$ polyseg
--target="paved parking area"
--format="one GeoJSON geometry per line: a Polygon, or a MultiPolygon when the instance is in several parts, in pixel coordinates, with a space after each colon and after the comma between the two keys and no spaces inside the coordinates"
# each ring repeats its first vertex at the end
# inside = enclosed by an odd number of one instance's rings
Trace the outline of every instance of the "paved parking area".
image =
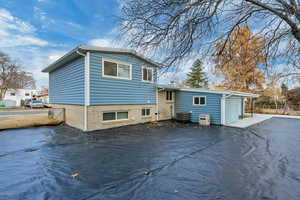
{"type": "Polygon", "coordinates": [[[295,119],[274,118],[244,129],[217,126],[200,127],[196,124],[181,124],[170,122],[165,122],[158,125],[146,124],[93,132],[87,134],[67,126],[45,127],[0,131],[0,199],[9,200],[13,199],[32,200],[38,199],[59,200],[94,200],[98,199],[143,200],[163,199],[170,200],[180,200],[184,199],[195,200],[220,199],[224,200],[283,199],[300,199],[300,161],[299,157],[300,147],[300,121],[295,119]]]}
{"type": "Polygon", "coordinates": [[[300,119],[300,116],[282,115],[263,114],[262,114],[254,114],[252,115],[254,116],[243,119],[241,119],[237,121],[232,123],[231,123],[225,125],[229,127],[246,128],[255,124],[260,123],[268,119],[270,119],[274,117],[283,118],[296,119],[300,119]]]}

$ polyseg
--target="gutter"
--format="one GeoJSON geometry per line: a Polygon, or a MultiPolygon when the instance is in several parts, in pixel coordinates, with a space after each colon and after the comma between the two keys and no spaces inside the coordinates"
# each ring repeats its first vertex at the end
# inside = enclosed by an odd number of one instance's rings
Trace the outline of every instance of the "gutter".
{"type": "Polygon", "coordinates": [[[84,57],[87,55],[85,54],[80,52],[78,48],[76,51],[76,53],[84,57]]]}

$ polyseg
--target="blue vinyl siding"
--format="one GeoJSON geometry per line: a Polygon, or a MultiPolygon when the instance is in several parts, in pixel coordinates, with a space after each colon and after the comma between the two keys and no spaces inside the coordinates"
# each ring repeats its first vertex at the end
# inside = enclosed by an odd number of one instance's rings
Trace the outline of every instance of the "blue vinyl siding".
{"type": "Polygon", "coordinates": [[[49,73],[49,102],[53,104],[75,104],[84,105],[84,58],[80,57],[69,63],[49,73]]]}
{"type": "Polygon", "coordinates": [[[209,114],[211,119],[211,123],[213,124],[217,124],[217,125],[221,124],[221,99],[222,95],[218,94],[204,93],[197,92],[181,91],[177,91],[176,94],[176,98],[175,109],[176,113],[181,112],[188,112],[192,111],[191,120],[193,122],[198,122],[199,120],[199,115],[202,114],[209,114]],[[193,106],[193,96],[206,96],[206,106],[193,106]]]}
{"type": "Polygon", "coordinates": [[[108,53],[92,52],[90,59],[90,104],[93,105],[133,104],[156,104],[156,67],[152,66],[149,64],[131,55],[125,54],[108,53]],[[127,63],[132,65],[132,80],[125,80],[113,78],[106,77],[102,77],[102,58],[122,62],[127,63]],[[149,67],[153,67],[154,71],[154,83],[146,83],[142,81],[142,66],[145,66],[149,67]]]}

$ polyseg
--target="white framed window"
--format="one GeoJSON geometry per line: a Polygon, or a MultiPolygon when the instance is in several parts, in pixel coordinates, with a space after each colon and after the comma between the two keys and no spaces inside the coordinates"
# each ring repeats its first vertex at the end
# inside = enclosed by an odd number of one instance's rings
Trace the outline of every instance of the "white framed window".
{"type": "Polygon", "coordinates": [[[105,77],[115,78],[122,79],[131,80],[132,69],[132,65],[131,64],[123,63],[116,61],[109,60],[105,59],[102,59],[102,76],[105,77]]]}
{"type": "Polygon", "coordinates": [[[206,96],[193,96],[193,105],[196,106],[205,106],[206,104],[206,96]]]}
{"type": "Polygon", "coordinates": [[[166,100],[168,101],[172,101],[173,99],[173,92],[171,91],[166,91],[166,100]]]}
{"type": "Polygon", "coordinates": [[[104,112],[103,115],[103,121],[112,121],[127,120],[128,118],[128,111],[119,111],[115,112],[104,112]]]}
{"type": "Polygon", "coordinates": [[[30,94],[29,93],[25,93],[25,96],[30,96],[30,94]]]}
{"type": "Polygon", "coordinates": [[[150,116],[151,114],[151,109],[149,108],[143,108],[141,113],[143,117],[144,116],[145,117],[146,116],[150,116]]]}
{"type": "Polygon", "coordinates": [[[16,94],[14,93],[10,93],[10,96],[16,96],[16,94]]]}
{"type": "Polygon", "coordinates": [[[153,68],[147,67],[142,67],[142,80],[145,82],[153,82],[153,68]]]}

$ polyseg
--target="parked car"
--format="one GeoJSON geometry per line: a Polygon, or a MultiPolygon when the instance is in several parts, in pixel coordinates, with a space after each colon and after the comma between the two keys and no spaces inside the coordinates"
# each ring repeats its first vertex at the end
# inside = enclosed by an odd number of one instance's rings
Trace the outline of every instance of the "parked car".
{"type": "Polygon", "coordinates": [[[36,100],[27,100],[25,101],[25,105],[26,107],[35,108],[43,108],[44,107],[44,103],[42,101],[36,100]]]}

